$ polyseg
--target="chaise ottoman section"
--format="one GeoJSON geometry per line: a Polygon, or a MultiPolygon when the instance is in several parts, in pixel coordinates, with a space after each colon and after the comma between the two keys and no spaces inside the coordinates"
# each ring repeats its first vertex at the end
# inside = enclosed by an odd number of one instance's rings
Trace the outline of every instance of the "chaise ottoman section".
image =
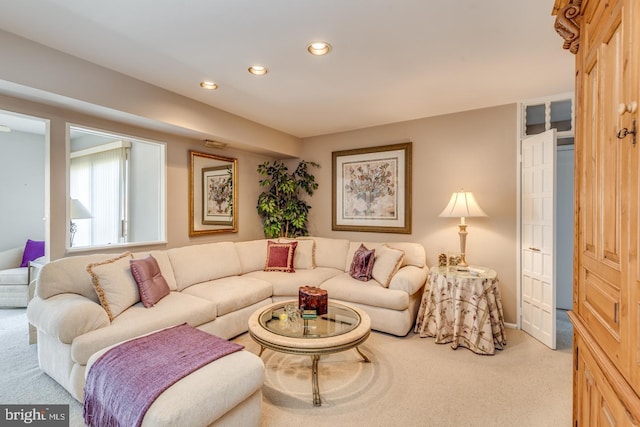
{"type": "MultiPolygon", "coordinates": [[[[213,361],[189,374],[172,385],[159,395],[146,412],[141,426],[226,426],[241,425],[250,427],[260,425],[262,399],[261,389],[264,382],[264,364],[258,356],[245,350],[241,350],[213,361]]],[[[88,373],[91,366],[99,357],[114,346],[99,351],[90,357],[86,372],[88,373]]]]}

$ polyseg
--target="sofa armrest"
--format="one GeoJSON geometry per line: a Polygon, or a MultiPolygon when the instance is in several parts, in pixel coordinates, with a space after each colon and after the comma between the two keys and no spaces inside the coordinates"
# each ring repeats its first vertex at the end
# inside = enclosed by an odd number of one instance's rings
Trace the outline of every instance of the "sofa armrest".
{"type": "Polygon", "coordinates": [[[421,268],[419,267],[409,265],[401,268],[393,277],[389,285],[389,289],[401,290],[406,292],[411,295],[420,290],[426,282],[428,275],[428,269],[426,266],[421,268]]]}
{"type": "Polygon", "coordinates": [[[48,335],[55,337],[62,343],[69,344],[77,337],[91,331],[110,325],[109,319],[105,310],[98,304],[80,295],[67,293],[57,295],[47,299],[42,299],[36,296],[30,302],[27,308],[27,317],[29,322],[48,335]]]}

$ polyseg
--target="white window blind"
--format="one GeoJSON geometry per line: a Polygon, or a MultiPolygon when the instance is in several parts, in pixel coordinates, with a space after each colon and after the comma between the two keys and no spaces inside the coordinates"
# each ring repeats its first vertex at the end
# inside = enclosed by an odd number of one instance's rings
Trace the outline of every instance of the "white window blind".
{"type": "Polygon", "coordinates": [[[70,165],[70,197],[77,199],[91,212],[92,219],[77,220],[71,219],[77,226],[77,231],[74,238],[73,246],[95,246],[127,243],[126,228],[128,211],[127,200],[128,178],[128,165],[127,160],[130,143],[123,141],[115,142],[72,153],[70,165]]]}

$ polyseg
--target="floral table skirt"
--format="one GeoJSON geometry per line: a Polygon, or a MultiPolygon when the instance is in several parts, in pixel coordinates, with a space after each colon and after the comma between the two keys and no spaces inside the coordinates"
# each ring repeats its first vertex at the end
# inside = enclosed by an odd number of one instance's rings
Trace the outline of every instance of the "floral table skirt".
{"type": "Polygon", "coordinates": [[[453,272],[435,266],[431,271],[422,299],[414,332],[419,333],[421,337],[435,337],[435,343],[451,343],[454,349],[460,346],[465,347],[478,354],[493,355],[496,349],[502,349],[506,342],[503,312],[497,278],[495,272],[475,276],[453,272]]]}

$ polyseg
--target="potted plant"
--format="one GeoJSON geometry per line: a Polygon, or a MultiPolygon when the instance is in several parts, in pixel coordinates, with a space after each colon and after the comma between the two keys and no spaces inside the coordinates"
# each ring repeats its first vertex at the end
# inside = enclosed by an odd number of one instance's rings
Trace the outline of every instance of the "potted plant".
{"type": "Polygon", "coordinates": [[[265,238],[290,237],[304,236],[308,234],[307,226],[308,214],[311,207],[305,200],[301,199],[302,191],[311,197],[319,185],[315,182],[315,177],[309,171],[309,167],[320,167],[314,162],[300,161],[294,172],[290,173],[286,165],[282,162],[276,160],[272,163],[268,161],[259,165],[257,170],[264,178],[259,181],[260,186],[265,189],[258,197],[257,211],[262,220],[265,238]]]}

